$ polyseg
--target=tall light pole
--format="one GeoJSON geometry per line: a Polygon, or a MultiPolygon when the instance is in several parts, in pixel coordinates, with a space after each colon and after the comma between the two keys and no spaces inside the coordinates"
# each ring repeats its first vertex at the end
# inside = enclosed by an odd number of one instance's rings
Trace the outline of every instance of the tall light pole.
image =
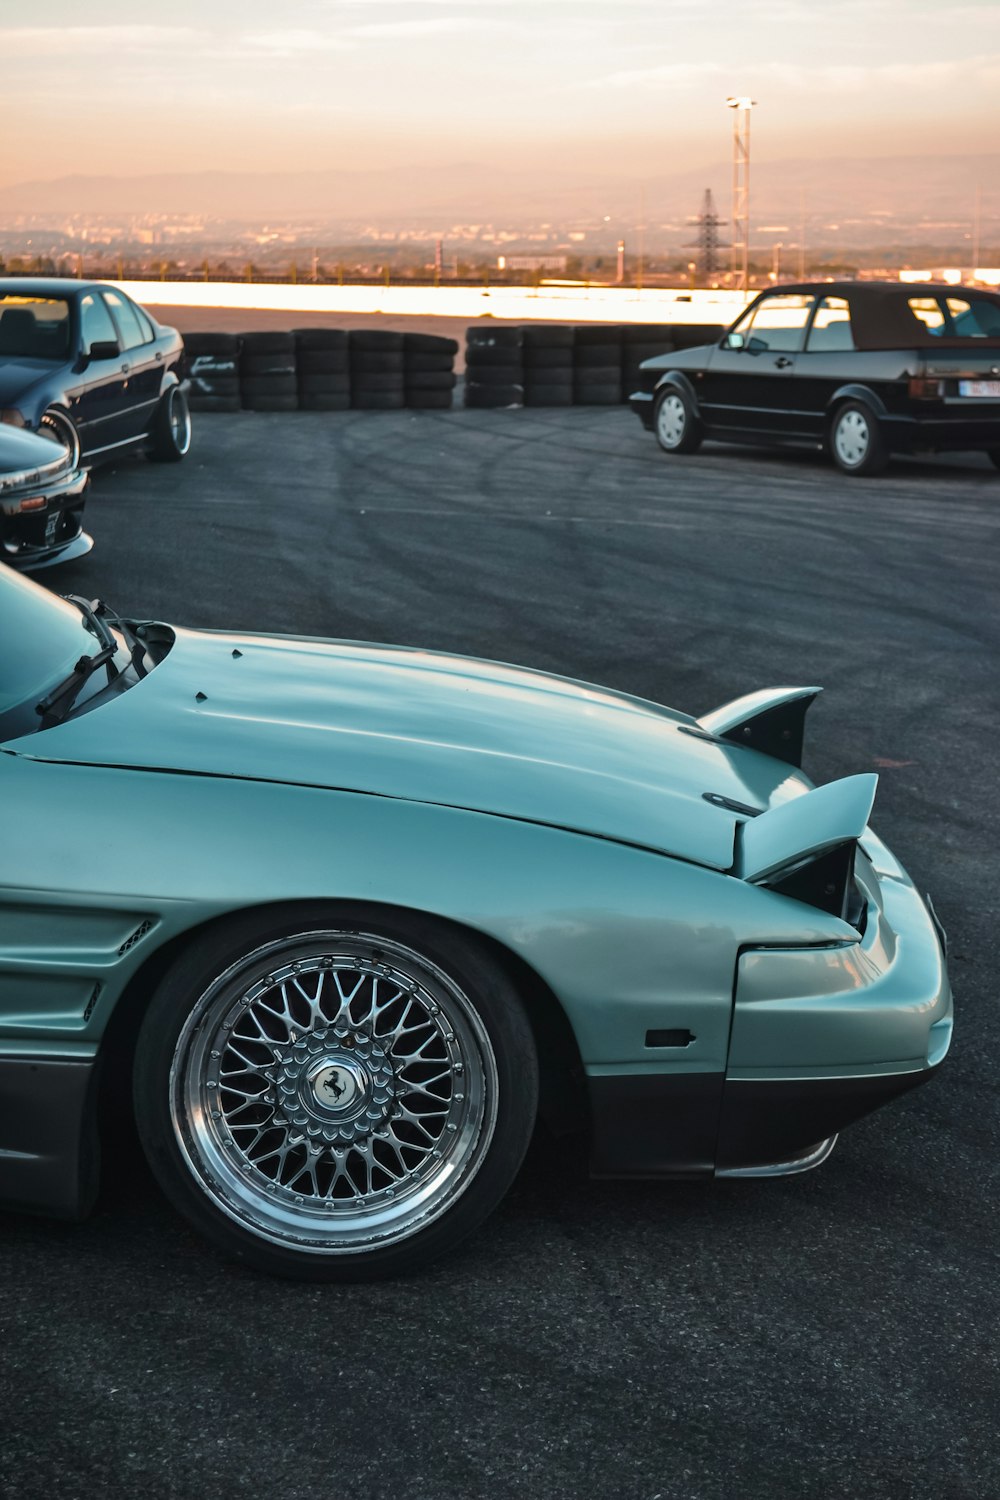
{"type": "Polygon", "coordinates": [[[733,111],[732,242],[732,279],[745,295],[749,289],[749,216],[750,194],[750,129],[751,111],[756,102],[748,96],[729,96],[725,103],[733,111]]]}

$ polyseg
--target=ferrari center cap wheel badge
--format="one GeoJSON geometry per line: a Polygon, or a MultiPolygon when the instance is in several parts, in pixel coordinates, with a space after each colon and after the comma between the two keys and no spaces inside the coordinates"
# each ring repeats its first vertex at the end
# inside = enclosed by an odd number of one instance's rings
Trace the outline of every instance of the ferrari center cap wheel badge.
{"type": "Polygon", "coordinates": [[[320,1062],[310,1071],[309,1080],[317,1102],[323,1109],[337,1112],[350,1110],[357,1102],[365,1087],[365,1078],[360,1068],[350,1062],[320,1062]]]}

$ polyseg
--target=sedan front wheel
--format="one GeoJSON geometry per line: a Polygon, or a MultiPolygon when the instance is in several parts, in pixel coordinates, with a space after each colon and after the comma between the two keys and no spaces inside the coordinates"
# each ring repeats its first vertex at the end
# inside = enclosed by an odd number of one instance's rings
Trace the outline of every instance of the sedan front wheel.
{"type": "Polygon", "coordinates": [[[504,971],[464,934],[403,912],[388,922],[376,912],[356,908],[330,913],[321,927],[309,909],[262,942],[258,921],[243,919],[198,941],[164,977],[139,1035],[135,1074],[136,1113],[141,1137],[155,1174],[177,1208],[227,1252],[265,1271],[310,1280],[364,1280],[411,1270],[453,1246],[496,1206],[519,1168],[533,1128],[537,1098],[537,1065],[529,1022],[504,971]]]}

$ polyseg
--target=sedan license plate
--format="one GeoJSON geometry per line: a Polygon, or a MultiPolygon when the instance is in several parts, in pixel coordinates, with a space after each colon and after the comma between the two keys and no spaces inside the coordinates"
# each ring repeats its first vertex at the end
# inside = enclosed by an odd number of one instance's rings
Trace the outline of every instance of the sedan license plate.
{"type": "Polygon", "coordinates": [[[959,395],[963,397],[985,397],[1000,398],[1000,380],[969,380],[959,380],[959,395]]]}
{"type": "Polygon", "coordinates": [[[52,542],[55,538],[58,530],[60,519],[60,512],[56,509],[46,518],[45,535],[46,544],[52,542]]]}

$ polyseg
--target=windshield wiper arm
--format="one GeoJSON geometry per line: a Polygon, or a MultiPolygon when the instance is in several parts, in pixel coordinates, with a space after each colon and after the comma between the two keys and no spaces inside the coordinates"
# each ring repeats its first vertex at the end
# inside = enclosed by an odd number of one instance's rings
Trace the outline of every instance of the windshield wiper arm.
{"type": "Polygon", "coordinates": [[[37,704],[35,710],[42,720],[40,728],[44,729],[62,721],[68,714],[83,686],[100,667],[107,666],[109,685],[120,672],[113,662],[120,646],[111,628],[103,617],[104,607],[102,600],[88,601],[79,596],[67,595],[66,599],[77,606],[83,615],[86,626],[100,642],[100,649],[91,656],[84,655],[79,658],[70,674],[37,704]]]}

